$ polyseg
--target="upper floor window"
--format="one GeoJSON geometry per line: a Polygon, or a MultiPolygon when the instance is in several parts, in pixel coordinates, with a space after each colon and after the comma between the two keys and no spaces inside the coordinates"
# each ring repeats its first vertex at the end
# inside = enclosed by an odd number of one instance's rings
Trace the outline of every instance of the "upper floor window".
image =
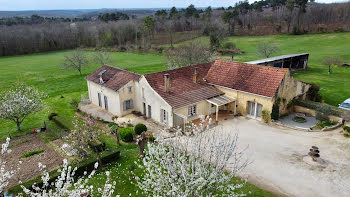
{"type": "Polygon", "coordinates": [[[126,111],[132,109],[133,109],[133,100],[129,99],[131,100],[127,100],[123,102],[123,110],[126,111]]]}
{"type": "Polygon", "coordinates": [[[131,93],[132,93],[132,86],[129,86],[128,88],[128,92],[131,93]]]}

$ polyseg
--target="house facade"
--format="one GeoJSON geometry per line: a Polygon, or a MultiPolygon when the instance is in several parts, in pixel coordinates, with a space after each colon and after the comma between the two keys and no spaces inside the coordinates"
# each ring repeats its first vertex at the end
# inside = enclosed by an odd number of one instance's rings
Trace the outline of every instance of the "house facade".
{"type": "Polygon", "coordinates": [[[302,97],[309,90],[310,85],[294,79],[291,75],[288,69],[270,67],[253,65],[239,62],[232,62],[217,60],[213,62],[144,75],[140,75],[124,70],[106,65],[86,77],[88,85],[90,99],[93,104],[101,107],[119,117],[129,114],[135,111],[141,112],[145,116],[161,124],[171,127],[183,127],[186,122],[198,119],[200,115],[209,115],[214,114],[218,119],[218,113],[224,111],[233,114],[238,114],[256,119],[261,120],[263,110],[271,113],[273,104],[279,101],[281,114],[287,110],[287,105],[294,97],[302,97]]]}

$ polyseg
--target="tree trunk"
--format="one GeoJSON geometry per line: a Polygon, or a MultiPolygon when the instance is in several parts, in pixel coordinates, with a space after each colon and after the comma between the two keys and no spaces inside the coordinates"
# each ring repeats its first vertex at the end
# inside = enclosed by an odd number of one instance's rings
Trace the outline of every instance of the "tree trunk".
{"type": "Polygon", "coordinates": [[[20,131],[21,130],[20,127],[21,122],[17,121],[16,123],[17,127],[17,131],[20,131]]]}

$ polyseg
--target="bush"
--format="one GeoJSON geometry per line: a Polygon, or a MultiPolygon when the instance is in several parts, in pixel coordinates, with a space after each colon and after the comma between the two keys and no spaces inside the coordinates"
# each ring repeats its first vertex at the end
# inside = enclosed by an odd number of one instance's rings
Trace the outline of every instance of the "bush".
{"type": "Polygon", "coordinates": [[[33,151],[25,153],[22,155],[22,158],[26,158],[34,155],[39,154],[45,151],[46,150],[35,150],[37,151],[33,151]]]}
{"type": "Polygon", "coordinates": [[[140,123],[136,125],[134,129],[134,130],[137,135],[142,135],[140,134],[147,131],[147,129],[146,125],[140,123]]]}
{"type": "Polygon", "coordinates": [[[309,100],[317,102],[321,102],[322,101],[322,97],[319,93],[320,87],[318,85],[312,84],[311,83],[311,87],[308,90],[306,94],[306,98],[309,100]]]}
{"type": "Polygon", "coordinates": [[[316,119],[322,122],[324,122],[329,121],[329,117],[325,114],[321,112],[317,112],[316,115],[316,119]]]}
{"type": "Polygon", "coordinates": [[[277,103],[276,102],[273,106],[271,115],[271,119],[276,120],[280,119],[279,118],[279,104],[277,103]]]}
{"type": "Polygon", "coordinates": [[[78,106],[79,108],[79,100],[75,98],[73,98],[70,103],[73,108],[77,111],[79,111],[78,106]]]}
{"type": "Polygon", "coordinates": [[[235,43],[231,42],[227,42],[223,44],[223,48],[229,49],[233,49],[237,47],[236,46],[235,43]]]}
{"type": "Polygon", "coordinates": [[[90,141],[88,144],[91,149],[95,152],[97,153],[99,152],[103,152],[105,150],[106,146],[106,144],[96,140],[97,141],[90,141]]]}
{"type": "Polygon", "coordinates": [[[56,116],[59,114],[55,113],[51,113],[48,115],[48,119],[50,120],[54,119],[52,118],[56,116]]]}
{"type": "Polygon", "coordinates": [[[131,127],[128,127],[124,128],[120,128],[119,131],[119,136],[122,141],[127,142],[132,142],[133,140],[133,129],[131,127]]]}
{"type": "Polygon", "coordinates": [[[267,110],[262,110],[262,119],[263,119],[265,123],[269,123],[271,120],[271,115],[269,111],[267,110]]]}
{"type": "Polygon", "coordinates": [[[296,100],[295,104],[300,106],[315,110],[318,112],[325,113],[323,114],[330,115],[338,116],[340,117],[344,112],[345,111],[341,109],[324,103],[314,102],[312,101],[296,100]]]}
{"type": "Polygon", "coordinates": [[[52,121],[56,123],[56,125],[63,129],[68,130],[73,130],[74,128],[74,126],[71,121],[68,120],[61,116],[57,116],[59,115],[55,116],[52,119],[52,121]]]}
{"type": "Polygon", "coordinates": [[[345,126],[344,125],[343,130],[350,133],[350,127],[349,126],[345,126]]]}
{"type": "Polygon", "coordinates": [[[155,142],[156,138],[155,140],[155,137],[151,134],[148,139],[150,143],[151,142],[155,142]]]}

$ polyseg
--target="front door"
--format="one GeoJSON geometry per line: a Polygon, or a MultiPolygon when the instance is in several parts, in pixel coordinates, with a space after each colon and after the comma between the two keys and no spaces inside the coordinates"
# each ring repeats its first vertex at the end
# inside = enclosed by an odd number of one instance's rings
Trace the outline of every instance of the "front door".
{"type": "Polygon", "coordinates": [[[148,107],[148,118],[152,118],[151,106],[149,104],[148,107]]]}
{"type": "Polygon", "coordinates": [[[98,93],[98,102],[100,107],[102,107],[101,94],[102,93],[98,93]]]}
{"type": "Polygon", "coordinates": [[[247,110],[247,116],[252,118],[261,119],[262,115],[262,111],[263,105],[260,104],[260,103],[248,101],[247,110]]]}
{"type": "Polygon", "coordinates": [[[146,105],[147,104],[143,103],[143,114],[146,115],[146,105]]]}
{"type": "Polygon", "coordinates": [[[254,117],[255,117],[255,102],[252,102],[248,101],[247,112],[247,116],[254,117]]]}
{"type": "Polygon", "coordinates": [[[104,106],[107,111],[108,109],[108,100],[107,96],[104,96],[104,106]]]}

